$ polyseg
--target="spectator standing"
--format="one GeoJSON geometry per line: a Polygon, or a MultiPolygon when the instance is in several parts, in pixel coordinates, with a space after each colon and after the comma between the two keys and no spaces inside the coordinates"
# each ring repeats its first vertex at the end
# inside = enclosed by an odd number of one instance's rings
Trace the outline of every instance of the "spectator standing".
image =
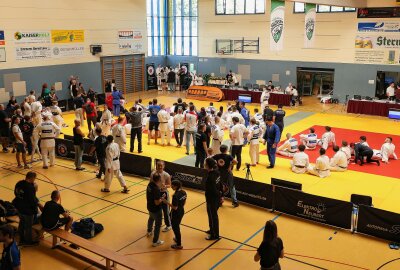
{"type": "Polygon", "coordinates": [[[20,251],[15,240],[14,235],[14,228],[10,225],[4,225],[0,227],[0,242],[3,242],[3,249],[0,268],[2,270],[21,270],[21,260],[20,251]]]}
{"type": "Polygon", "coordinates": [[[0,135],[1,143],[3,148],[3,152],[7,153],[8,152],[7,145],[8,147],[9,133],[10,128],[9,128],[11,120],[8,116],[4,109],[4,105],[2,104],[0,104],[0,135]]]}
{"type": "Polygon", "coordinates": [[[266,222],[264,231],[263,240],[258,249],[254,257],[254,262],[260,262],[261,269],[272,270],[280,270],[281,268],[279,262],[279,258],[284,258],[284,250],[283,243],[282,239],[278,237],[277,227],[274,221],[271,220],[266,222]]]}
{"type": "Polygon", "coordinates": [[[197,114],[196,114],[194,105],[190,105],[189,110],[190,111],[185,114],[185,119],[186,125],[185,129],[186,133],[185,137],[186,143],[186,155],[189,155],[190,151],[190,146],[191,136],[193,139],[193,143],[195,147],[196,141],[195,137],[197,126],[197,118],[198,120],[197,114]]]}
{"type": "Polygon", "coordinates": [[[92,130],[92,123],[94,129],[97,122],[97,112],[96,107],[93,101],[89,98],[87,98],[86,101],[85,105],[83,107],[83,115],[84,119],[87,119],[87,121],[89,132],[92,130]]]}
{"type": "Polygon", "coordinates": [[[123,99],[122,93],[115,87],[113,89],[112,95],[113,101],[112,99],[113,109],[113,115],[118,117],[120,116],[121,100],[122,99],[123,99]]]}
{"type": "Polygon", "coordinates": [[[182,108],[180,107],[179,107],[176,114],[175,114],[173,118],[174,132],[174,136],[177,143],[177,147],[181,147],[183,143],[183,141],[185,125],[184,117],[182,108]]]}
{"type": "Polygon", "coordinates": [[[283,105],[279,103],[278,108],[274,113],[274,118],[273,120],[275,124],[279,127],[280,133],[281,134],[282,134],[284,127],[284,118],[286,114],[286,113],[283,109],[283,105]]]}
{"type": "Polygon", "coordinates": [[[207,155],[207,136],[205,133],[206,129],[206,125],[203,123],[198,126],[198,131],[195,136],[195,150],[196,154],[195,167],[203,168],[204,166],[204,161],[207,155]]]}
{"type": "Polygon", "coordinates": [[[394,101],[395,99],[395,83],[393,82],[391,83],[390,84],[388,88],[387,87],[386,94],[387,96],[390,101],[394,101]]]}
{"type": "Polygon", "coordinates": [[[149,122],[149,128],[148,141],[148,145],[150,145],[150,141],[152,136],[152,131],[155,130],[154,138],[155,142],[155,144],[159,144],[157,142],[158,139],[159,129],[158,113],[161,109],[161,107],[156,103],[158,102],[157,99],[153,99],[152,105],[149,106],[150,117],[149,122]]]}
{"type": "Polygon", "coordinates": [[[102,174],[105,174],[105,160],[106,154],[105,150],[107,146],[107,139],[103,134],[102,136],[102,132],[101,128],[96,128],[96,134],[97,136],[94,142],[94,145],[99,166],[99,170],[97,175],[95,176],[99,179],[101,179],[102,174]]]}
{"type": "Polygon", "coordinates": [[[19,126],[20,122],[20,118],[18,117],[14,117],[12,123],[12,132],[15,139],[16,149],[16,160],[19,168],[29,169],[31,167],[27,164],[26,159],[26,149],[27,143],[24,141],[22,132],[19,126]],[[21,163],[21,154],[22,156],[22,160],[24,164],[24,167],[21,163]]]}
{"type": "Polygon", "coordinates": [[[88,92],[87,93],[87,99],[88,97],[91,101],[92,102],[96,104],[97,104],[96,99],[96,93],[93,88],[89,88],[88,92]]]}
{"type": "Polygon", "coordinates": [[[24,119],[25,120],[22,126],[23,139],[26,144],[26,148],[28,152],[28,154],[31,154],[33,149],[32,144],[32,140],[31,140],[33,133],[34,127],[30,116],[25,116],[24,119]]]}
{"type": "Polygon", "coordinates": [[[205,168],[207,171],[207,177],[205,183],[205,192],[207,212],[209,222],[209,226],[210,230],[206,233],[209,233],[205,240],[215,240],[219,239],[219,224],[218,211],[220,204],[221,195],[219,186],[221,185],[220,181],[220,175],[217,166],[217,162],[212,158],[207,158],[205,161],[205,168]]]}
{"type": "Polygon", "coordinates": [[[170,69],[169,73],[167,75],[167,80],[169,91],[175,92],[175,85],[176,75],[173,69],[170,69]]]}
{"type": "Polygon", "coordinates": [[[20,238],[20,244],[33,245],[38,244],[38,241],[33,241],[32,236],[32,226],[34,223],[34,219],[38,212],[38,207],[40,206],[36,197],[36,191],[35,187],[36,173],[32,172],[28,172],[24,180],[19,181],[15,186],[14,192],[15,196],[13,203],[18,211],[20,220],[19,224],[18,231],[20,238]]]}
{"type": "Polygon", "coordinates": [[[270,164],[267,168],[270,169],[274,168],[275,164],[275,161],[277,146],[279,142],[281,136],[279,127],[274,123],[271,117],[270,117],[266,119],[267,121],[266,130],[263,137],[264,141],[264,145],[267,144],[267,151],[268,157],[270,164]]]}
{"type": "Polygon", "coordinates": [[[162,222],[162,198],[160,190],[162,186],[161,176],[156,172],[152,177],[152,178],[147,187],[146,191],[147,209],[149,213],[147,228],[147,234],[148,238],[153,235],[153,240],[152,246],[155,247],[162,245],[165,242],[159,239],[162,222]],[[153,233],[153,224],[155,223],[154,232],[154,236],[153,233]]]}
{"type": "Polygon", "coordinates": [[[75,155],[75,168],[80,171],[85,169],[81,166],[82,164],[83,153],[84,149],[83,146],[83,142],[84,134],[81,129],[81,124],[79,120],[74,120],[75,125],[73,129],[73,139],[75,155]]]}
{"type": "Polygon", "coordinates": [[[235,117],[232,118],[233,124],[233,126],[230,131],[230,138],[232,142],[231,154],[234,159],[235,157],[237,161],[236,170],[239,170],[241,166],[241,155],[244,142],[244,137],[247,136],[248,132],[247,128],[242,124],[239,123],[239,118],[235,116],[235,117]]]}
{"type": "Polygon", "coordinates": [[[130,152],[134,152],[134,146],[136,137],[137,137],[138,145],[138,153],[142,153],[142,126],[143,112],[142,110],[137,108],[138,107],[132,107],[130,111],[131,112],[126,113],[126,117],[128,118],[131,125],[131,133],[130,148],[130,152]]]}
{"type": "Polygon", "coordinates": [[[84,125],[84,120],[83,107],[85,103],[84,99],[83,98],[79,93],[73,100],[73,102],[75,110],[75,119],[79,120],[81,124],[82,128],[84,125]]]}

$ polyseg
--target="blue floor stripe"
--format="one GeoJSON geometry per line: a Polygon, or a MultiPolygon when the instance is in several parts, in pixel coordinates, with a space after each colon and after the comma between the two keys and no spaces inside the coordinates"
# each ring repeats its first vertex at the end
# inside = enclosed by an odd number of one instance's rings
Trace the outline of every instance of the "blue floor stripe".
{"type": "MultiPolygon", "coordinates": [[[[264,230],[265,226],[264,226],[261,228],[252,235],[236,248],[233,250],[219,261],[214,265],[209,269],[212,270],[214,269],[227,259],[242,247],[248,242],[252,239],[258,234],[264,230]]],[[[274,221],[282,214],[279,214],[272,219],[274,221]]]]}

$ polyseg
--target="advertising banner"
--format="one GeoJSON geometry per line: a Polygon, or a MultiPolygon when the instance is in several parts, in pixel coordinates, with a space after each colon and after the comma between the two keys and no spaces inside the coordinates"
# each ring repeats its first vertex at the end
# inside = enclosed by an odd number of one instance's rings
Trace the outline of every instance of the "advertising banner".
{"type": "Polygon", "coordinates": [[[271,4],[270,33],[269,35],[270,39],[270,50],[273,51],[279,51],[283,50],[284,25],[285,2],[286,1],[275,0],[271,0],[271,4]]]}
{"type": "Polygon", "coordinates": [[[399,18],[400,16],[400,8],[398,7],[376,7],[372,8],[358,8],[357,11],[357,18],[399,18]]]}
{"type": "Polygon", "coordinates": [[[396,242],[400,242],[400,215],[396,213],[391,212],[375,208],[363,205],[360,205],[358,215],[357,231],[361,233],[396,242]]]}
{"type": "MultiPolygon", "coordinates": [[[[73,159],[75,156],[75,151],[73,145],[73,136],[68,135],[64,135],[64,140],[60,139],[56,139],[56,149],[57,155],[73,159]],[[57,144],[57,140],[62,140],[61,142],[65,145],[67,146],[67,156],[63,155],[62,156],[63,150],[62,146],[60,150],[58,150],[57,144]]],[[[83,153],[83,160],[87,162],[96,163],[96,159],[94,155],[95,154],[89,154],[93,145],[92,141],[86,138],[84,138],[83,145],[84,150],[83,153]]]]}
{"type": "Polygon", "coordinates": [[[191,85],[187,91],[187,98],[199,100],[210,101],[221,101],[224,97],[224,95],[220,88],[215,87],[205,86],[196,86],[192,86],[191,85]]]}
{"type": "Polygon", "coordinates": [[[361,34],[361,33],[356,36],[355,41],[355,63],[370,64],[385,64],[396,65],[400,64],[400,36],[393,33],[387,33],[369,34],[361,34]]]}
{"type": "Polygon", "coordinates": [[[394,21],[377,21],[375,22],[359,22],[358,25],[358,32],[400,32],[400,22],[394,21]]]}
{"type": "Polygon", "coordinates": [[[315,34],[316,14],[316,4],[305,3],[305,20],[304,47],[307,48],[311,48],[314,46],[315,38],[315,34]]]}
{"type": "Polygon", "coordinates": [[[6,52],[5,47],[1,47],[0,50],[0,62],[6,62],[6,52]]]}
{"type": "Polygon", "coordinates": [[[276,186],[275,189],[275,210],[295,216],[313,221],[347,229],[351,229],[351,224],[353,207],[352,203],[304,193],[300,191],[285,188],[276,186]]]}
{"type": "Polygon", "coordinates": [[[76,57],[83,56],[84,54],[84,46],[82,45],[63,45],[59,46],[53,46],[52,49],[52,56],[53,58],[76,57]]]}
{"type": "Polygon", "coordinates": [[[127,173],[148,177],[150,176],[152,167],[152,159],[149,157],[131,154],[130,154],[122,152],[120,154],[120,161],[121,171],[127,173]]]}
{"type": "Polygon", "coordinates": [[[33,60],[46,59],[50,59],[52,55],[51,51],[51,47],[47,46],[31,46],[27,47],[17,47],[15,48],[16,56],[16,60],[33,60]]]}
{"type": "Polygon", "coordinates": [[[267,184],[259,182],[247,180],[242,178],[234,177],[235,186],[237,194],[237,199],[242,202],[249,203],[249,204],[261,207],[268,209],[272,209],[273,201],[273,196],[272,185],[267,184]]]}
{"type": "Polygon", "coordinates": [[[146,74],[147,86],[147,90],[156,89],[157,89],[157,78],[155,72],[155,67],[154,63],[151,63],[146,65],[146,74]]]}
{"type": "Polygon", "coordinates": [[[144,52],[143,36],[142,31],[138,30],[120,30],[122,31],[118,31],[118,41],[119,49],[131,53],[137,53],[144,52]]]}
{"type": "Polygon", "coordinates": [[[51,33],[51,42],[54,43],[80,43],[84,42],[85,38],[84,30],[52,30],[51,33]]]}
{"type": "Polygon", "coordinates": [[[51,39],[50,38],[50,32],[48,31],[19,31],[14,33],[14,40],[15,44],[45,44],[50,43],[51,39]]]}
{"type": "Polygon", "coordinates": [[[204,190],[204,180],[208,172],[204,169],[174,163],[165,161],[165,171],[171,175],[172,180],[177,180],[181,181],[183,186],[186,187],[195,189],[200,190],[204,190]]]}
{"type": "Polygon", "coordinates": [[[3,30],[0,30],[0,45],[5,45],[5,35],[3,30]]]}

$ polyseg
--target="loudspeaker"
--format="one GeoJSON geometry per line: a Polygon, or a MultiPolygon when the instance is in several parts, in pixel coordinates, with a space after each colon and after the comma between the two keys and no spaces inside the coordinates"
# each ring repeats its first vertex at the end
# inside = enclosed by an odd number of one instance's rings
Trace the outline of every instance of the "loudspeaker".
{"type": "Polygon", "coordinates": [[[91,55],[95,55],[102,52],[102,45],[90,45],[90,52],[93,54],[91,55]]]}

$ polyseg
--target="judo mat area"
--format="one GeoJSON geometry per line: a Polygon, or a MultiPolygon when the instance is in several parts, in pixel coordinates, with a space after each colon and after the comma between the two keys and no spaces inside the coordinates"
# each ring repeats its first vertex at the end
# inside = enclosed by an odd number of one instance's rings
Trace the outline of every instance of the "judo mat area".
{"type": "MultiPolygon", "coordinates": [[[[208,223],[204,193],[187,189],[188,196],[181,228],[183,250],[176,251],[169,248],[173,241],[173,232],[161,232],[160,239],[165,240],[165,244],[155,248],[151,246],[152,239],[146,237],[147,212],[146,207],[146,187],[149,179],[125,175],[130,194],[122,194],[118,181],[113,179],[110,194],[101,193],[103,182],[95,177],[96,166],[84,163],[85,171],[75,171],[73,161],[57,158],[55,166],[47,170],[42,169],[42,162],[34,162],[32,170],[38,173],[38,197],[43,202],[50,200],[50,193],[56,189],[61,190],[61,202],[65,209],[70,210],[75,220],[85,217],[91,217],[97,222],[103,224],[104,230],[91,241],[142,263],[152,269],[259,269],[259,264],[253,261],[253,257],[262,239],[264,225],[267,220],[274,220],[278,227],[278,234],[284,241],[285,258],[280,260],[282,269],[305,270],[311,269],[366,270],[400,270],[400,252],[389,248],[389,242],[296,218],[243,204],[234,209],[228,199],[219,210],[221,240],[209,242],[205,240],[208,223]]],[[[387,165],[366,164],[362,169],[353,165],[348,172],[332,172],[331,176],[323,179],[309,175],[298,175],[290,172],[288,158],[278,157],[274,170],[267,170],[268,161],[266,155],[261,154],[259,165],[251,169],[254,180],[270,184],[271,177],[302,183],[304,192],[321,196],[348,201],[352,193],[372,196],[374,207],[400,213],[400,161],[392,161],[387,165]]],[[[379,149],[386,135],[391,135],[399,149],[400,128],[398,123],[382,118],[369,118],[352,115],[305,112],[297,108],[288,108],[284,133],[299,134],[314,126],[320,138],[323,126],[329,125],[337,135],[337,140],[357,141],[360,134],[365,135],[372,148],[379,149]]],[[[38,247],[22,247],[22,269],[58,269],[96,269],[90,265],[57,249],[51,249],[51,237],[47,234],[38,247]]],[[[13,190],[16,183],[23,178],[28,170],[16,169],[15,154],[0,153],[0,199],[11,201],[14,197],[13,190]]],[[[147,145],[147,134],[143,138],[143,155],[188,165],[194,164],[194,157],[185,155],[185,147],[177,148],[175,141],[171,140],[172,146],[151,145],[147,145]]],[[[61,129],[64,134],[72,135],[74,113],[65,113],[64,118],[69,127],[61,129]]],[[[177,97],[158,96],[159,103],[171,106],[177,97]]],[[[242,152],[243,164],[250,161],[247,145],[242,152]]],[[[245,178],[245,170],[234,171],[234,176],[245,178]]],[[[194,101],[197,107],[208,106],[208,102],[194,101]]],[[[226,106],[226,102],[214,102],[215,107],[226,106]]],[[[318,154],[309,152],[311,164],[318,154]]],[[[249,105],[251,113],[256,106],[249,105]]],[[[261,143],[260,152],[265,150],[261,143]]],[[[225,130],[225,140],[229,137],[225,130]]],[[[93,259],[102,260],[93,255],[93,259]]],[[[84,132],[88,133],[85,125],[84,132]]],[[[127,144],[129,150],[129,138],[127,144]]]]}

